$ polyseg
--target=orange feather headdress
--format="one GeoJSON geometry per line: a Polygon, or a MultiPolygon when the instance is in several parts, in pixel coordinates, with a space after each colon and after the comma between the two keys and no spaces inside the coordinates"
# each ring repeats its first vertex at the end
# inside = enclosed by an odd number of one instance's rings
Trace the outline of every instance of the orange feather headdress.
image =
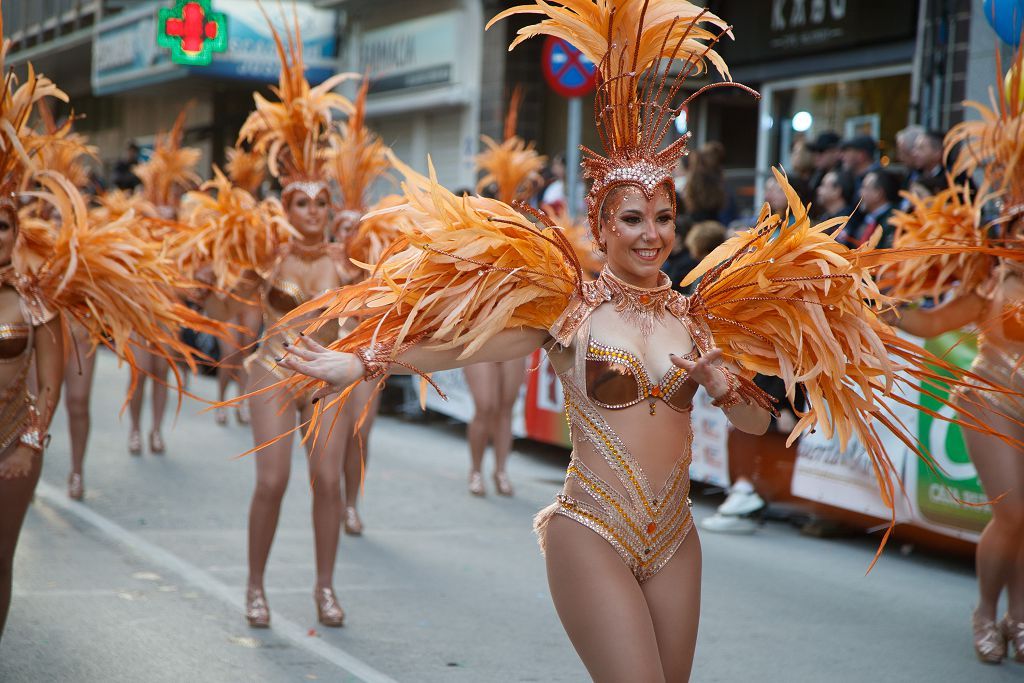
{"type": "Polygon", "coordinates": [[[236,148],[226,149],[227,161],[224,169],[232,183],[236,186],[243,189],[251,194],[256,194],[264,180],[266,175],[266,161],[264,157],[257,153],[236,148]]]}
{"type": "Polygon", "coordinates": [[[174,205],[173,189],[177,187],[185,189],[199,184],[202,180],[195,170],[203,154],[198,148],[182,147],[185,121],[189,107],[187,105],[178,115],[172,128],[168,131],[157,135],[153,152],[148,160],[133,167],[132,171],[141,181],[144,189],[143,193],[147,200],[158,207],[164,207],[174,205]]]}
{"type": "Polygon", "coordinates": [[[487,26],[515,14],[540,14],[545,19],[520,29],[510,48],[538,34],[565,38],[598,67],[598,85],[595,101],[595,122],[606,155],[582,147],[584,178],[593,181],[587,200],[589,224],[596,237],[600,210],[611,188],[625,184],[639,187],[649,198],[661,184],[670,183],[677,161],[686,154],[687,135],[662,148],[662,144],[674,120],[693,97],[709,88],[724,85],[743,87],[731,82],[727,65],[712,48],[722,35],[731,35],[729,28],[721,18],[685,0],[538,0],[533,4],[515,6],[496,15],[487,26]],[[689,75],[706,72],[709,61],[726,81],[701,88],[676,107],[672,103],[689,75]],[[673,65],[677,60],[682,63],[673,74],[673,65]]]}
{"type": "Polygon", "coordinates": [[[301,191],[312,198],[328,190],[324,165],[324,153],[333,125],[333,112],[353,113],[351,101],[332,90],[339,84],[356,75],[347,73],[335,75],[313,88],[305,77],[302,43],[297,14],[292,27],[285,22],[285,41],[261,6],[273,36],[281,65],[278,86],[270,88],[279,101],[273,102],[254,92],[255,109],[240,128],[238,143],[251,143],[253,151],[266,157],[268,170],[282,184],[282,200],[295,191],[301,191]]]}
{"type": "Polygon", "coordinates": [[[997,192],[1002,194],[1007,217],[1024,212],[1024,95],[1024,47],[1017,50],[1011,67],[1004,76],[998,49],[996,53],[997,75],[1005,87],[990,89],[990,106],[973,101],[963,103],[976,111],[981,119],[960,122],[951,129],[945,139],[945,152],[948,159],[960,148],[953,165],[953,174],[972,173],[982,168],[987,183],[997,192]]]}
{"type": "Polygon", "coordinates": [[[477,167],[486,174],[478,181],[477,192],[480,192],[493,183],[497,188],[497,199],[508,204],[528,199],[534,183],[541,179],[540,173],[547,158],[537,153],[532,142],[528,143],[516,134],[518,113],[523,97],[522,87],[517,87],[511,95],[504,125],[504,140],[499,143],[487,135],[482,136],[482,140],[487,149],[476,157],[477,167]]]}
{"type": "Polygon", "coordinates": [[[366,211],[368,191],[375,181],[385,175],[390,166],[387,157],[387,146],[365,124],[365,112],[369,83],[369,79],[364,78],[354,105],[353,111],[339,132],[330,135],[330,147],[325,153],[326,175],[337,183],[344,208],[362,213],[366,211]]]}

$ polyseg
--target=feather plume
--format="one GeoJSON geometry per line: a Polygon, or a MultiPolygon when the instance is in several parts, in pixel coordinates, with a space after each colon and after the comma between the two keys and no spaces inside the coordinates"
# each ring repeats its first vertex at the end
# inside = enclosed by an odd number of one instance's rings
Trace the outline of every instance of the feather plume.
{"type": "Polygon", "coordinates": [[[504,139],[501,143],[486,135],[481,137],[486,149],[476,157],[476,165],[484,174],[477,184],[478,194],[493,183],[497,188],[496,199],[508,204],[529,199],[537,183],[541,181],[541,173],[547,158],[537,153],[532,142],[528,143],[516,135],[517,119],[523,96],[522,87],[518,87],[512,92],[505,120],[504,139]]]}
{"type": "Polygon", "coordinates": [[[173,190],[176,187],[184,189],[200,184],[201,180],[195,169],[201,158],[202,154],[198,148],[181,147],[184,134],[184,126],[189,106],[186,106],[178,115],[171,130],[165,133],[158,134],[152,155],[146,162],[134,166],[132,170],[142,183],[146,200],[159,207],[174,205],[173,190]]]}
{"type": "Polygon", "coordinates": [[[238,141],[250,143],[253,151],[266,157],[270,174],[284,182],[322,178],[322,151],[332,124],[333,111],[351,114],[354,108],[348,99],[332,90],[341,83],[357,76],[350,73],[337,74],[315,87],[311,87],[304,74],[305,68],[297,12],[292,27],[285,20],[285,40],[260,4],[272,34],[281,64],[278,86],[270,88],[278,101],[273,102],[254,92],[255,108],[240,129],[238,141]]]}
{"type": "Polygon", "coordinates": [[[325,153],[327,176],[338,184],[343,208],[361,213],[365,212],[368,190],[378,179],[386,176],[389,165],[386,154],[387,149],[383,142],[365,125],[365,112],[369,78],[364,78],[356,99],[353,111],[339,132],[330,134],[328,148],[325,153]]]}
{"type": "MultiPolygon", "coordinates": [[[[812,226],[805,207],[780,171],[774,172],[789,201],[787,216],[772,215],[765,204],[756,227],[727,241],[702,261],[684,280],[685,285],[703,277],[691,302],[691,313],[706,320],[725,357],[747,370],[784,379],[791,402],[801,383],[809,406],[792,432],[790,442],[807,429],[818,428],[828,436],[837,435],[843,447],[855,435],[872,462],[883,501],[893,511],[899,477],[878,436],[878,424],[888,429],[933,468],[933,458],[900,421],[883,397],[908,405],[917,405],[902,395],[903,388],[935,394],[929,387],[945,372],[951,384],[998,392],[1004,390],[957,368],[900,338],[875,313],[891,301],[872,280],[872,269],[881,256],[899,257],[899,250],[876,251],[872,243],[852,252],[829,237],[847,218],[837,218],[812,226]]],[[[995,432],[971,417],[971,406],[961,406],[959,421],[935,413],[935,417],[988,433],[995,432]]]]}
{"type": "Polygon", "coordinates": [[[266,159],[261,155],[254,152],[247,152],[237,148],[226,149],[227,161],[225,168],[228,177],[235,186],[253,195],[257,193],[266,176],[266,159]]]}
{"type": "Polygon", "coordinates": [[[413,225],[408,216],[401,210],[393,210],[406,205],[407,201],[402,195],[387,195],[370,207],[366,216],[364,216],[346,244],[346,252],[352,261],[364,267],[376,265],[388,248],[406,233],[413,230],[413,225]]]}
{"type": "Polygon", "coordinates": [[[216,278],[216,287],[227,292],[236,287],[249,271],[264,273],[279,254],[281,247],[297,235],[286,219],[281,203],[275,199],[259,201],[243,188],[234,187],[219,168],[214,167],[214,178],[203,185],[199,192],[188,193],[181,221],[193,227],[193,233],[185,238],[181,251],[196,254],[198,259],[211,264],[216,278]]]}
{"type": "Polygon", "coordinates": [[[983,189],[974,193],[969,185],[958,186],[950,179],[949,187],[933,196],[921,199],[909,193],[902,193],[911,203],[910,212],[896,211],[890,220],[896,229],[893,248],[896,252],[923,246],[944,246],[955,247],[948,253],[931,253],[915,256],[910,253],[894,263],[883,265],[876,276],[881,288],[894,298],[912,300],[927,296],[938,300],[953,289],[971,292],[989,278],[995,265],[994,257],[980,248],[991,247],[980,214],[990,195],[983,189]]]}

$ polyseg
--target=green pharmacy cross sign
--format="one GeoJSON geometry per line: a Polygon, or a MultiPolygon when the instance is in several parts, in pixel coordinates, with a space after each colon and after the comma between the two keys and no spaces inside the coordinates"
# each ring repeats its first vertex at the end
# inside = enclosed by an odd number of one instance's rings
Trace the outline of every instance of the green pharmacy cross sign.
{"type": "Polygon", "coordinates": [[[211,11],[211,0],[176,0],[174,7],[159,9],[157,42],[160,47],[172,50],[172,62],[192,66],[205,66],[210,64],[214,52],[224,52],[227,47],[227,20],[224,14],[211,11]]]}

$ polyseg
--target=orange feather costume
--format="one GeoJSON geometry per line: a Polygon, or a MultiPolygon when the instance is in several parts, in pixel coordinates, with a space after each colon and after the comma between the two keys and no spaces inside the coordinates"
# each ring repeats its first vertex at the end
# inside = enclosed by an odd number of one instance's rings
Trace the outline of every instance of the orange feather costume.
{"type": "MultiPolygon", "coordinates": [[[[790,201],[787,216],[772,215],[766,205],[755,227],[727,241],[700,264],[686,282],[704,275],[693,298],[651,289],[635,306],[657,299],[687,327],[697,350],[704,354],[716,346],[742,374],[730,375],[730,401],[771,406],[747,377],[755,372],[783,378],[790,397],[802,389],[809,402],[791,438],[814,427],[845,442],[856,435],[872,461],[883,501],[893,510],[899,478],[877,435],[879,426],[890,430],[929,464],[932,459],[887,405],[887,400],[921,407],[899,392],[903,384],[934,380],[938,367],[955,375],[953,382],[998,391],[999,387],[956,369],[898,337],[875,313],[888,301],[870,278],[874,268],[902,257],[897,251],[873,251],[870,244],[853,252],[828,236],[843,220],[812,225],[806,210],[781,174],[776,174],[790,201]]],[[[545,217],[539,227],[502,201],[456,195],[397,163],[404,177],[405,215],[409,223],[382,258],[370,280],[313,299],[283,319],[281,325],[322,310],[317,325],[339,318],[358,317],[358,327],[329,348],[360,354],[371,378],[390,363],[402,365],[401,352],[411,344],[434,349],[459,349],[459,358],[468,358],[505,329],[526,328],[549,331],[558,344],[587,348],[574,340],[595,309],[606,301],[626,301],[621,282],[606,270],[596,283],[586,283],[572,243],[545,217]]],[[[510,8],[490,23],[518,14],[539,14],[544,19],[521,29],[513,45],[541,33],[565,38],[599,66],[595,116],[606,154],[585,150],[584,173],[593,183],[588,195],[589,227],[598,238],[601,208],[610,191],[626,184],[641,189],[648,198],[671,181],[674,164],[685,151],[687,136],[660,146],[680,108],[672,103],[685,78],[712,65],[728,80],[728,68],[710,46],[727,31],[723,20],[683,0],[555,0],[510,8]]],[[[563,498],[537,521],[541,528],[552,513],[568,514],[608,538],[641,580],[657,569],[685,535],[688,516],[679,513],[668,533],[659,512],[637,508],[624,518],[563,498]],[[657,552],[644,559],[644,542],[657,552]]],[[[574,436],[595,424],[582,389],[563,377],[574,436]]],[[[347,397],[347,392],[317,407],[312,434],[324,410],[347,397]]],[[[288,382],[304,389],[323,386],[320,381],[297,377],[288,382]]],[[[991,428],[965,418],[969,427],[992,434],[991,428]]],[[[649,500],[650,491],[639,490],[639,500],[649,500]]]]}

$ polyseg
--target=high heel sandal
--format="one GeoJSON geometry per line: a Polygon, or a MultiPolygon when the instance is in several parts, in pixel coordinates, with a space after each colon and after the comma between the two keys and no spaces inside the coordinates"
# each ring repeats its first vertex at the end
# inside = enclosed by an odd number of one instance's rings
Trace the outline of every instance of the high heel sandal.
{"type": "Polygon", "coordinates": [[[471,495],[480,497],[484,497],[486,493],[481,473],[479,472],[471,472],[469,477],[468,490],[471,495]]]}
{"type": "Polygon", "coordinates": [[[141,455],[142,451],[142,441],[140,432],[137,430],[132,430],[129,435],[127,447],[130,455],[135,456],[141,455]]]}
{"type": "Polygon", "coordinates": [[[502,496],[510,497],[514,495],[514,491],[506,472],[495,472],[494,477],[494,482],[497,493],[502,496]]]}
{"type": "Polygon", "coordinates": [[[250,424],[251,418],[247,400],[236,407],[236,419],[239,425],[245,426],[250,424]]]}
{"type": "Polygon", "coordinates": [[[226,408],[220,406],[214,409],[214,415],[215,423],[220,426],[226,426],[228,421],[228,417],[226,408]]]}
{"type": "Polygon", "coordinates": [[[999,664],[1006,655],[1007,645],[1003,630],[995,621],[981,617],[975,612],[972,616],[972,623],[974,638],[974,646],[977,657],[982,662],[988,664],[999,664]]]}
{"type": "Polygon", "coordinates": [[[344,530],[347,535],[357,536],[361,536],[363,531],[363,524],[356,508],[352,506],[345,507],[344,526],[344,530]]]}
{"type": "Polygon", "coordinates": [[[1024,663],[1024,621],[1019,621],[1013,620],[1008,613],[1000,623],[1003,636],[1012,648],[1014,661],[1020,663],[1024,663]]]}
{"type": "Polygon", "coordinates": [[[333,589],[328,587],[318,588],[314,590],[314,600],[316,604],[319,623],[329,627],[340,627],[344,625],[345,613],[338,602],[333,589]]]}
{"type": "Polygon", "coordinates": [[[80,501],[84,498],[84,487],[82,475],[77,473],[71,473],[68,482],[68,497],[73,500],[80,501]]]}
{"type": "Polygon", "coordinates": [[[166,448],[160,432],[156,430],[150,431],[149,440],[150,449],[151,453],[159,455],[164,454],[166,448]]]}
{"type": "Polygon", "coordinates": [[[270,624],[270,615],[269,608],[263,589],[248,588],[246,595],[246,618],[251,628],[269,628],[270,624]]]}

